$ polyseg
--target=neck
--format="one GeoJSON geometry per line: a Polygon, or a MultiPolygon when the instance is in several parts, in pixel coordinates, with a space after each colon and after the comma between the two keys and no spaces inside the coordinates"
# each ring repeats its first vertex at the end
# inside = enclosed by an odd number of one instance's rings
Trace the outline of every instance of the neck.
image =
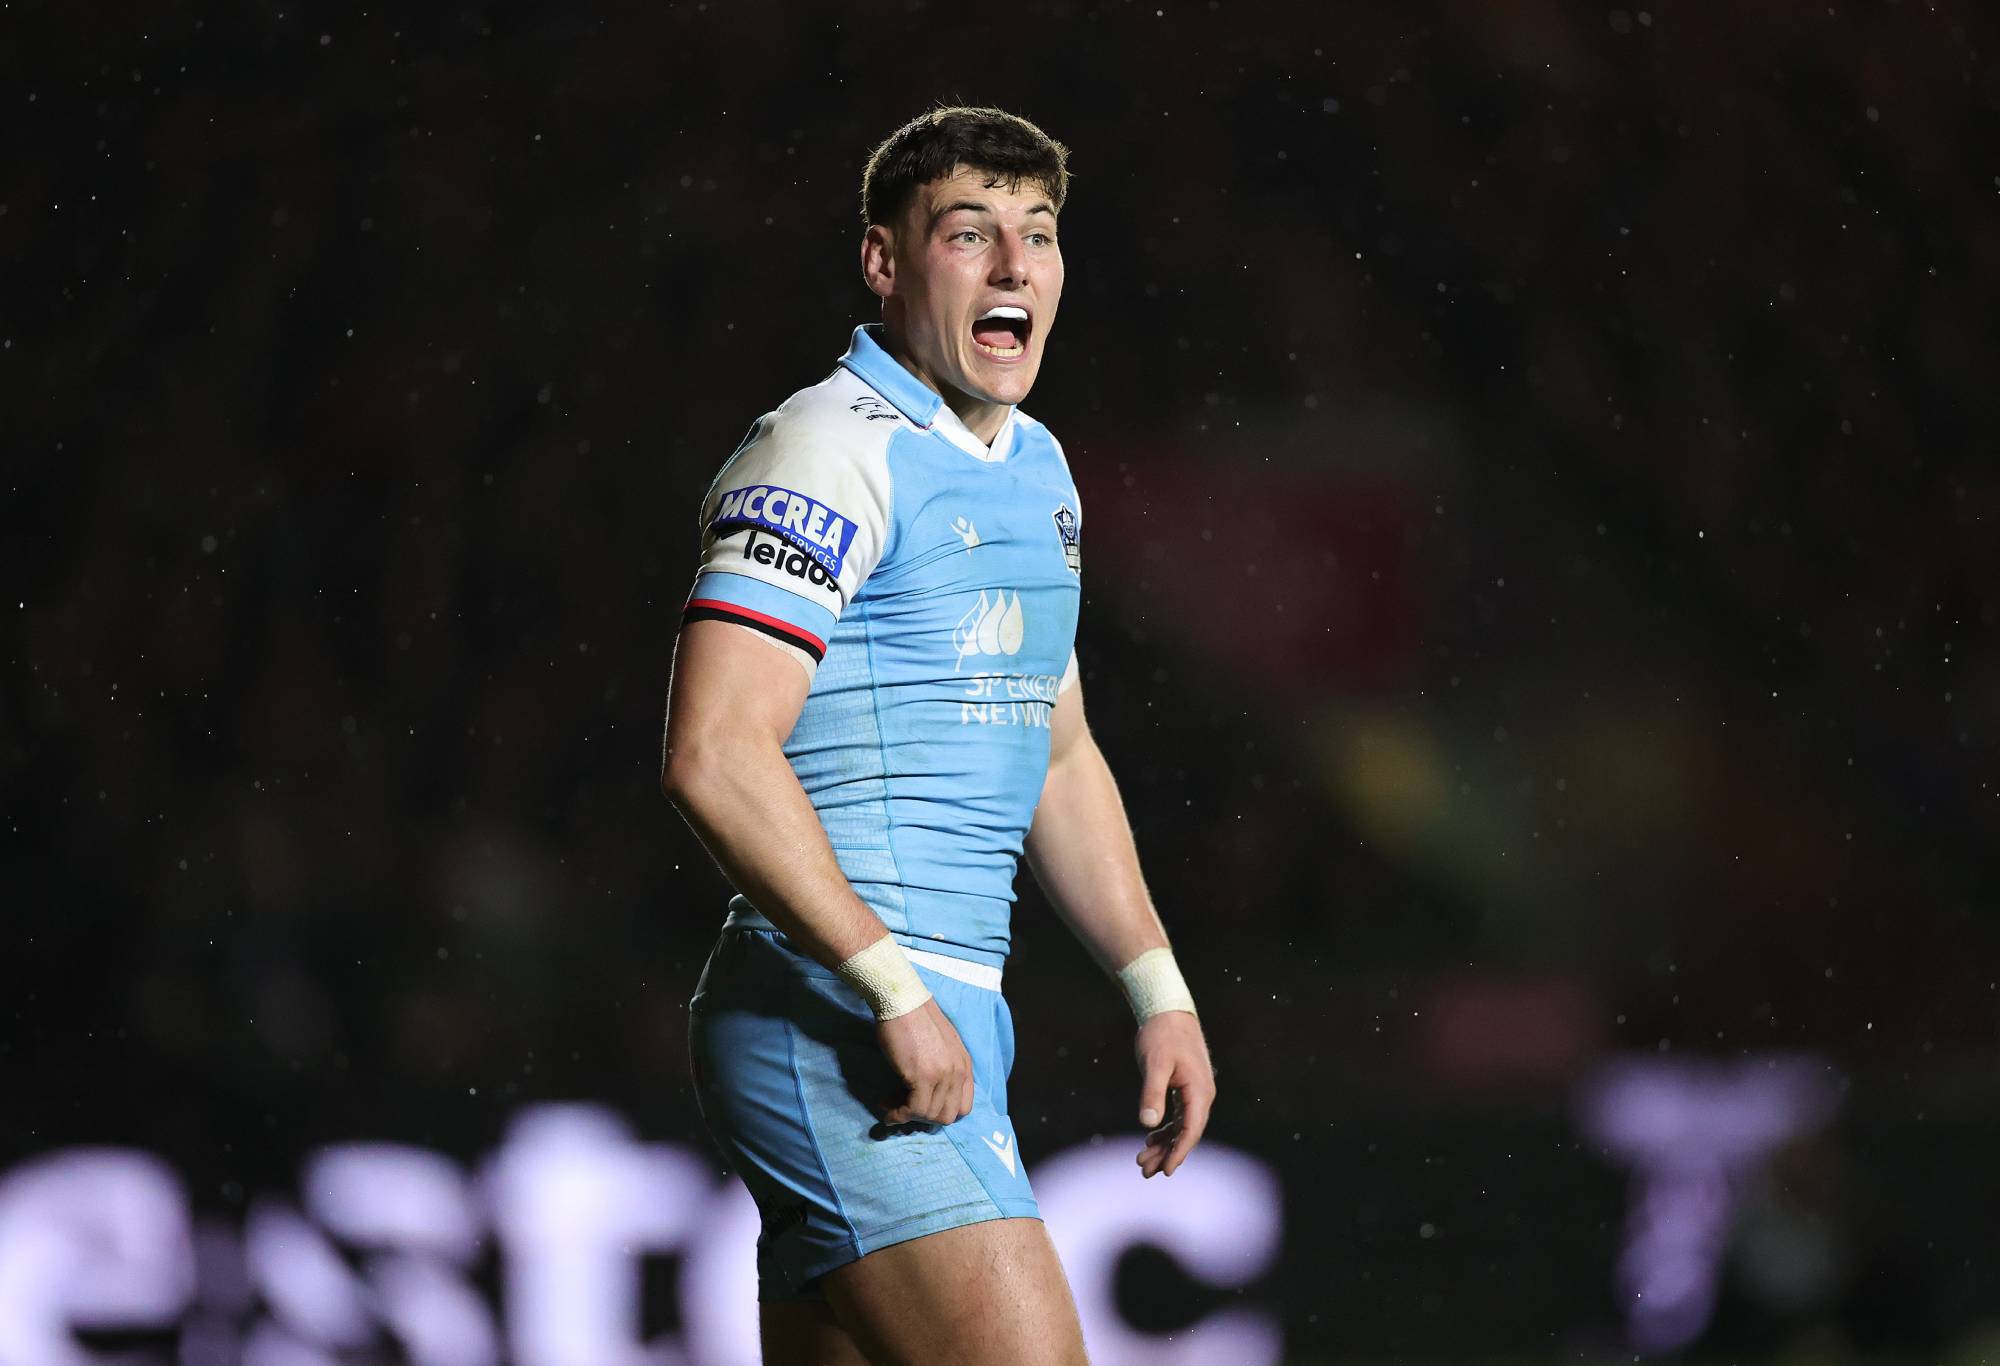
{"type": "Polygon", "coordinates": [[[990,446],[1005,422],[1011,407],[973,396],[937,378],[914,356],[901,332],[885,319],[882,336],[883,348],[905,369],[939,397],[961,422],[979,441],[990,446]]]}

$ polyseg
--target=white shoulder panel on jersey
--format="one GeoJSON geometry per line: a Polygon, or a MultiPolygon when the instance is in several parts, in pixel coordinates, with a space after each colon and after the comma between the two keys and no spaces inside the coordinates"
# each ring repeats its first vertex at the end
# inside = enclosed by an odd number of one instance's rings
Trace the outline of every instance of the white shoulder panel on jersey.
{"type": "Polygon", "coordinates": [[[905,423],[900,414],[850,371],[840,367],[824,382],[800,391],[758,422],[743,445],[721,470],[702,505],[702,571],[745,576],[805,599],[837,616],[881,558],[890,527],[892,490],[886,452],[890,437],[905,423]]]}

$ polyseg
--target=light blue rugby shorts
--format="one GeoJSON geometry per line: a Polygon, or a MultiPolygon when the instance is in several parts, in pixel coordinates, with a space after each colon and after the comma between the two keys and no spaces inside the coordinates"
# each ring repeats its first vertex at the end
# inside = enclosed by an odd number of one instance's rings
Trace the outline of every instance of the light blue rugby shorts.
{"type": "Polygon", "coordinates": [[[757,1248],[762,1301],[819,1300],[818,1277],[877,1249],[945,1229],[992,1219],[1040,1216],[1006,1109],[1006,1082],[1014,1056],[1013,1025],[993,968],[905,948],[972,1058],[975,1092],[972,1111],[950,1126],[884,1130],[877,1115],[905,1094],[881,1051],[872,1014],[857,993],[829,969],[795,951],[779,933],[726,928],[709,959],[690,1007],[690,1051],[697,1099],[711,1135],[753,1196],[763,1221],[757,1248]],[[988,978],[980,985],[946,973],[988,978]]]}

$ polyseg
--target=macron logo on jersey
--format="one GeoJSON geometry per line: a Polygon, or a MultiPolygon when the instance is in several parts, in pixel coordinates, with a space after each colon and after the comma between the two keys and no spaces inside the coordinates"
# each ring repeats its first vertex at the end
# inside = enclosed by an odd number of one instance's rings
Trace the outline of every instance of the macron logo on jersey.
{"type": "Polygon", "coordinates": [[[831,575],[838,578],[853,538],[854,524],[826,505],[795,491],[773,485],[757,485],[726,492],[721,499],[709,530],[718,536],[739,529],[761,529],[777,534],[814,558],[831,575]]]}

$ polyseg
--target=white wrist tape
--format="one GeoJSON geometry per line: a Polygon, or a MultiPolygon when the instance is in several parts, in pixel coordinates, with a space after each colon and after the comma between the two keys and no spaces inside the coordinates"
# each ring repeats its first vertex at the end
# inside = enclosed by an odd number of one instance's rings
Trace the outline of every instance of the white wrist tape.
{"type": "Polygon", "coordinates": [[[879,1022],[894,1019],[915,1010],[931,999],[931,993],[902,949],[890,935],[885,936],[840,964],[836,971],[865,999],[879,1022]]]}
{"type": "Polygon", "coordinates": [[[1138,1021],[1143,1023],[1152,1016],[1167,1011],[1178,1010],[1194,1012],[1194,1003],[1170,948],[1162,947],[1144,952],[1118,971],[1117,976],[1138,1021]]]}

